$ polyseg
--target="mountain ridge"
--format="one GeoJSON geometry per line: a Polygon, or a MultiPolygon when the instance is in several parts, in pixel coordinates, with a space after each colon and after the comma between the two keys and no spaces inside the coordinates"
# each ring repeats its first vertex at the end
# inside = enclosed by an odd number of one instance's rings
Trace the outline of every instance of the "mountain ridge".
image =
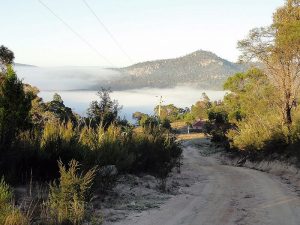
{"type": "Polygon", "coordinates": [[[118,69],[124,69],[143,64],[150,63],[155,63],[162,62],[167,60],[171,61],[172,60],[179,60],[188,57],[198,55],[204,55],[209,56],[223,60],[229,62],[229,61],[218,56],[214,53],[210,51],[200,50],[198,50],[191,53],[187,54],[186,55],[173,58],[163,59],[152,60],[148,60],[143,62],[139,62],[132,65],[120,68],[118,69]]]}
{"type": "Polygon", "coordinates": [[[121,78],[113,81],[109,81],[105,86],[109,86],[113,89],[119,90],[120,89],[129,89],[149,87],[152,88],[171,88],[177,86],[187,85],[199,88],[215,90],[221,90],[223,84],[228,77],[238,72],[243,72],[249,67],[248,65],[231,62],[218,56],[214,53],[209,51],[199,50],[183,56],[169,59],[162,59],[137,63],[126,67],[114,69],[118,71],[122,74],[121,78]]]}
{"type": "Polygon", "coordinates": [[[28,64],[16,63],[14,63],[15,66],[22,67],[36,67],[38,66],[28,64]]]}

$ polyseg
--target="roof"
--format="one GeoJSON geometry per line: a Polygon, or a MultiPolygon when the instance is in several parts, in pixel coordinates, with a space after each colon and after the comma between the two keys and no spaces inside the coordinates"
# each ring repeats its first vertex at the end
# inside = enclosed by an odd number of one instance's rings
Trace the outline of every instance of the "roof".
{"type": "Polygon", "coordinates": [[[204,126],[205,122],[201,120],[200,120],[196,122],[191,126],[195,127],[204,126]]]}

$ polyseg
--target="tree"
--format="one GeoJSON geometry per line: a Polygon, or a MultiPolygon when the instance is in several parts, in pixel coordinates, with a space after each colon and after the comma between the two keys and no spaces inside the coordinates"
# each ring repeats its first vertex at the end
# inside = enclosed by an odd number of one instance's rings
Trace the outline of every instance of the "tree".
{"type": "Polygon", "coordinates": [[[271,83],[266,74],[262,70],[255,68],[253,68],[244,73],[238,73],[233,76],[228,78],[224,85],[224,90],[231,91],[224,97],[224,103],[229,114],[229,118],[231,123],[236,123],[247,117],[256,115],[256,116],[260,117],[265,114],[269,111],[273,113],[278,111],[278,107],[275,103],[279,97],[274,87],[271,83]]]}
{"type": "Polygon", "coordinates": [[[211,106],[211,104],[210,100],[206,94],[207,93],[202,93],[202,97],[201,100],[196,102],[195,105],[192,105],[191,110],[192,117],[196,119],[206,119],[208,111],[211,106]]]}
{"type": "Polygon", "coordinates": [[[148,116],[149,118],[149,115],[146,114],[141,112],[136,112],[132,114],[132,118],[136,120],[139,125],[140,125],[140,122],[143,117],[147,117],[148,116]]]}
{"type": "Polygon", "coordinates": [[[0,81],[0,146],[9,146],[14,140],[19,131],[26,129],[28,127],[30,120],[29,114],[31,107],[31,95],[24,92],[23,84],[21,80],[19,80],[17,76],[9,64],[8,64],[6,73],[2,75],[2,79],[0,81]]]}
{"type": "Polygon", "coordinates": [[[2,73],[5,73],[7,66],[12,64],[14,59],[14,53],[6,47],[2,45],[0,47],[0,65],[2,73]]]}
{"type": "Polygon", "coordinates": [[[209,115],[210,121],[214,118],[213,123],[217,129],[221,127],[217,125],[219,124],[226,124],[230,126],[222,126],[226,129],[219,129],[219,133],[215,132],[215,136],[219,134],[224,134],[230,142],[231,146],[239,149],[248,151],[264,149],[274,143],[278,146],[279,143],[285,143],[286,139],[285,126],[282,126],[281,120],[280,109],[276,103],[276,99],[278,99],[278,92],[265,73],[258,69],[253,68],[244,73],[238,73],[227,80],[224,85],[224,89],[230,91],[225,97],[222,105],[213,107],[212,114],[209,115]],[[214,112],[226,112],[227,122],[225,123],[222,114],[214,115],[214,112]]]}
{"type": "Polygon", "coordinates": [[[72,111],[72,109],[68,107],[65,106],[63,101],[60,95],[56,93],[55,93],[53,97],[53,100],[47,103],[46,104],[46,111],[43,116],[46,117],[47,117],[48,120],[54,117],[57,120],[61,122],[67,122],[71,121],[74,124],[76,124],[76,117],[72,111]]]}
{"type": "Polygon", "coordinates": [[[104,127],[107,127],[118,119],[118,114],[122,107],[120,106],[116,100],[112,100],[110,96],[111,90],[102,88],[98,93],[98,95],[100,99],[100,101],[93,101],[90,105],[87,112],[88,118],[91,121],[93,125],[98,125],[102,123],[104,127]]]}
{"type": "Polygon", "coordinates": [[[227,143],[227,139],[226,134],[228,130],[230,127],[230,125],[228,121],[228,113],[225,111],[224,111],[222,107],[218,106],[211,108],[210,111],[208,113],[208,118],[209,122],[206,125],[206,132],[210,133],[212,136],[212,141],[216,142],[220,142],[224,144],[226,147],[227,143]]]}
{"type": "Polygon", "coordinates": [[[201,98],[203,102],[206,102],[204,103],[209,104],[210,103],[210,99],[209,98],[205,92],[202,93],[202,98],[201,98]]]}
{"type": "Polygon", "coordinates": [[[283,123],[290,127],[292,123],[292,113],[293,107],[296,107],[297,94],[299,90],[300,82],[300,0],[286,0],[285,5],[276,11],[273,17],[273,23],[270,27],[258,28],[251,30],[247,39],[240,41],[238,45],[243,53],[241,57],[242,60],[257,60],[264,64],[265,71],[271,81],[277,89],[280,95],[278,103],[281,109],[283,123]]]}
{"type": "MultiPolygon", "coordinates": [[[[161,106],[160,115],[160,119],[168,119],[172,122],[176,121],[179,117],[180,116],[180,112],[181,110],[172,104],[168,104],[170,105],[165,105],[161,106]]],[[[158,115],[159,106],[156,106],[154,110],[158,115]]]]}
{"type": "Polygon", "coordinates": [[[64,104],[63,103],[63,101],[60,95],[56,93],[53,95],[53,101],[60,103],[64,104]]]}
{"type": "Polygon", "coordinates": [[[172,129],[171,122],[169,119],[166,118],[162,120],[161,123],[161,127],[167,129],[167,130],[171,130],[172,129]]]}
{"type": "Polygon", "coordinates": [[[31,95],[31,100],[32,98],[31,105],[30,116],[32,125],[34,125],[31,127],[36,127],[40,129],[44,125],[47,120],[45,115],[47,115],[46,111],[47,109],[46,104],[44,103],[42,98],[38,96],[39,91],[40,92],[38,88],[30,85],[28,84],[23,84],[25,93],[31,95]]]}
{"type": "Polygon", "coordinates": [[[145,127],[151,125],[156,125],[154,126],[158,125],[158,123],[157,118],[156,118],[153,116],[147,115],[149,114],[144,114],[141,118],[139,122],[139,125],[143,127],[145,127]]]}

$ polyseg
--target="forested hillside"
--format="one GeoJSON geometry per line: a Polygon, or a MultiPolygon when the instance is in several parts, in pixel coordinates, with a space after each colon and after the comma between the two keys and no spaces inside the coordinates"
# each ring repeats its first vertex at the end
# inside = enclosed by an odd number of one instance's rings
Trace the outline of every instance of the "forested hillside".
{"type": "Polygon", "coordinates": [[[241,64],[231,62],[221,58],[210,52],[200,50],[179,58],[152,61],[140,63],[127,67],[118,69],[124,76],[119,80],[113,81],[105,85],[109,85],[114,89],[127,89],[148,87],[167,88],[184,85],[209,90],[221,90],[224,82],[229,76],[235,73],[245,71],[248,66],[241,64]]]}

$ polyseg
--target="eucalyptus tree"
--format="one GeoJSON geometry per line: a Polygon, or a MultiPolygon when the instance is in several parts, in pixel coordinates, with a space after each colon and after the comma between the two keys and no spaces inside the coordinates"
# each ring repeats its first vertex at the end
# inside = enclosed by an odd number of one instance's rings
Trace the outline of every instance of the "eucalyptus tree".
{"type": "Polygon", "coordinates": [[[282,115],[282,122],[290,128],[293,121],[292,111],[296,105],[300,82],[300,0],[286,0],[286,1],[283,7],[277,9],[273,16],[273,23],[268,27],[256,28],[251,30],[247,38],[239,42],[238,46],[243,52],[240,60],[250,60],[257,61],[263,64],[262,66],[271,82],[276,87],[279,94],[278,105],[280,107],[282,115]]]}

